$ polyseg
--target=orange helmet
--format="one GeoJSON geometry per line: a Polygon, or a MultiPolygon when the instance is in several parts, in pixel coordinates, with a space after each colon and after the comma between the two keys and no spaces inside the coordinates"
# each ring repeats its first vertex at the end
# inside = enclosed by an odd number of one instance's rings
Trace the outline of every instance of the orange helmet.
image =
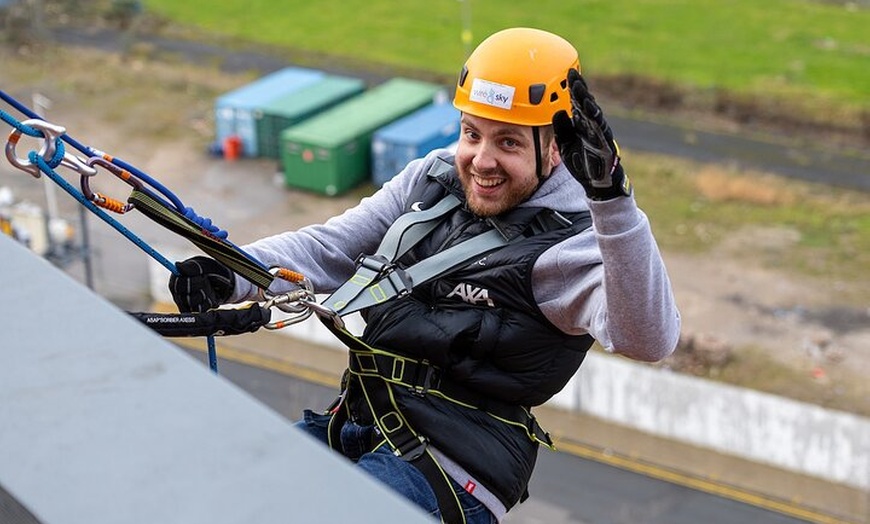
{"type": "Polygon", "coordinates": [[[571,102],[566,80],[568,69],[580,69],[577,51],[568,41],[556,35],[542,30],[527,28],[512,28],[497,32],[485,39],[469,56],[460,74],[453,103],[456,108],[465,113],[480,117],[503,122],[531,126],[551,125],[553,114],[562,109],[571,114],[571,102]]]}

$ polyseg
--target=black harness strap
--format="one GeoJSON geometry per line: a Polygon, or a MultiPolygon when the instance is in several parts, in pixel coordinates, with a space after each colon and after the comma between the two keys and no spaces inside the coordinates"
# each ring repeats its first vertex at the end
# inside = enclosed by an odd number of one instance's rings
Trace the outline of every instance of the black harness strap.
{"type": "Polygon", "coordinates": [[[433,395],[471,409],[477,409],[507,424],[523,428],[531,439],[552,448],[553,444],[549,434],[540,426],[534,416],[528,408],[493,400],[457,383],[444,375],[441,369],[425,360],[421,361],[365,346],[365,348],[350,347],[350,371],[353,375],[363,377],[376,377],[387,383],[404,388],[418,396],[433,395]]]}
{"type": "Polygon", "coordinates": [[[442,523],[450,524],[465,524],[465,518],[463,509],[448,477],[428,448],[429,440],[415,431],[396,406],[391,387],[385,387],[379,376],[358,376],[360,386],[367,405],[375,417],[376,425],[396,456],[412,464],[422,472],[436,496],[441,514],[442,523]],[[390,410],[381,409],[385,406],[390,406],[390,410]]]}
{"type": "MultiPolygon", "coordinates": [[[[434,395],[469,408],[481,410],[504,423],[523,428],[531,439],[554,449],[552,440],[527,408],[494,401],[456,383],[444,375],[441,369],[428,363],[373,348],[349,332],[338,328],[332,323],[325,323],[330,330],[349,347],[349,364],[342,381],[342,391],[350,397],[353,390],[361,394],[378,431],[397,456],[415,465],[425,476],[436,495],[443,521],[449,524],[465,522],[464,515],[450,480],[428,448],[428,439],[413,428],[397,407],[392,388],[401,386],[417,396],[434,395]]],[[[345,422],[355,417],[341,396],[328,411],[333,414],[328,429],[330,447],[341,450],[340,431],[345,422]]]]}
{"type": "MultiPolygon", "coordinates": [[[[355,417],[345,399],[357,392],[361,395],[378,431],[383,438],[381,442],[373,443],[372,450],[384,443],[390,446],[396,456],[414,465],[426,478],[437,499],[442,521],[446,524],[465,524],[464,512],[449,478],[428,448],[428,440],[414,430],[396,406],[391,387],[383,381],[382,377],[372,368],[366,374],[353,371],[358,360],[352,354],[350,364],[342,379],[342,394],[327,411],[332,414],[328,426],[328,441],[331,448],[341,450],[340,432],[343,425],[355,417]]],[[[344,330],[340,336],[342,340],[363,342],[344,330]]],[[[335,327],[326,323],[331,330],[335,327]]]]}

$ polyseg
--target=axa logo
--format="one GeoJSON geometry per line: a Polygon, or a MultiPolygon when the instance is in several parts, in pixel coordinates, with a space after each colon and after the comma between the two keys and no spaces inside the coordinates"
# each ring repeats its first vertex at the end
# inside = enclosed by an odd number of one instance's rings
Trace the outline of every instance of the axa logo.
{"type": "Polygon", "coordinates": [[[465,283],[459,283],[447,296],[446,298],[458,297],[465,302],[474,305],[484,303],[491,307],[495,307],[494,302],[490,298],[487,289],[478,287],[465,283]]]}

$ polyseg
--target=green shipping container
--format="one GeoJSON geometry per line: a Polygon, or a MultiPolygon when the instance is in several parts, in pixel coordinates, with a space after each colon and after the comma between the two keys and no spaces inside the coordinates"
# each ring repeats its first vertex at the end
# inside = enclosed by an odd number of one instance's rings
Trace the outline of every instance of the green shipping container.
{"type": "Polygon", "coordinates": [[[259,109],[255,116],[259,156],[268,158],[279,159],[281,134],[283,130],[314,116],[331,107],[347,101],[365,90],[365,83],[361,79],[339,76],[325,76],[324,78],[311,85],[295,91],[270,102],[259,109]]]}
{"type": "Polygon", "coordinates": [[[374,131],[432,102],[438,95],[444,96],[444,87],[435,84],[402,78],[394,78],[299,124],[285,129],[281,135],[281,156],[286,186],[304,189],[332,196],[342,193],[358,185],[370,177],[371,161],[371,141],[374,131]]]}

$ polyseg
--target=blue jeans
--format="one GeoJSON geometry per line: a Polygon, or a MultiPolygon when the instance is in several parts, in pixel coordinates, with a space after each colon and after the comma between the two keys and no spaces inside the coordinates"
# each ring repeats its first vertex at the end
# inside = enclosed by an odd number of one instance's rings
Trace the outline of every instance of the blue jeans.
{"type": "MultiPolygon", "coordinates": [[[[354,462],[357,466],[421,508],[430,515],[440,519],[440,512],[435,494],[425,477],[416,467],[393,454],[388,445],[383,445],[371,451],[373,426],[361,426],[348,421],[342,428],[340,437],[345,456],[354,462]]],[[[451,479],[451,483],[463,509],[467,524],[495,524],[496,520],[486,507],[451,479]]],[[[327,428],[330,416],[317,414],[309,410],[305,410],[303,419],[294,425],[323,443],[328,444],[328,432],[327,428]]]]}

